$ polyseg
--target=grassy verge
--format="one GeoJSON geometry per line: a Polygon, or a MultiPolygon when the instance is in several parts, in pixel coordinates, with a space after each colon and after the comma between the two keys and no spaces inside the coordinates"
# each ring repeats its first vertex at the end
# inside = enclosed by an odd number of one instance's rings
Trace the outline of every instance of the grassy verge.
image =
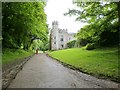
{"type": "Polygon", "coordinates": [[[110,78],[110,79],[115,81],[119,81],[120,74],[119,76],[118,71],[118,49],[116,48],[104,48],[92,50],[86,50],[83,48],[72,48],[74,49],[70,49],[55,51],[50,53],[49,56],[50,56],[61,61],[62,62],[63,62],[72,66],[75,68],[76,68],[83,72],[94,75],[95,76],[105,78],[110,78]]]}
{"type": "Polygon", "coordinates": [[[31,51],[27,51],[20,49],[16,50],[14,49],[3,49],[2,56],[2,61],[3,65],[6,64],[8,64],[16,60],[21,59],[22,59],[29,56],[33,54],[33,52],[31,51]]]}

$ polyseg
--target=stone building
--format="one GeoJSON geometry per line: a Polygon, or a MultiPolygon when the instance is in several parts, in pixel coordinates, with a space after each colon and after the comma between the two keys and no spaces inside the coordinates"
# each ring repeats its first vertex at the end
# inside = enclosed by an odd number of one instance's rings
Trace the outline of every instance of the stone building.
{"type": "Polygon", "coordinates": [[[63,49],[67,48],[67,42],[74,40],[76,39],[74,37],[75,33],[69,33],[68,34],[67,29],[62,29],[58,28],[58,22],[57,21],[53,21],[52,24],[52,28],[50,33],[50,37],[51,41],[50,39],[51,43],[51,50],[56,50],[63,49]]]}

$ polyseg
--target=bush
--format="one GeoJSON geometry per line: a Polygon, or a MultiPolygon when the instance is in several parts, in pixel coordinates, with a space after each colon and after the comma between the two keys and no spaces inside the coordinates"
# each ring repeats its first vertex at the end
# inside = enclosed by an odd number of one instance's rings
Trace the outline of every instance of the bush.
{"type": "Polygon", "coordinates": [[[76,40],[74,40],[69,42],[68,41],[67,46],[69,48],[73,48],[75,46],[76,40]]]}
{"type": "Polygon", "coordinates": [[[112,46],[120,44],[119,43],[119,31],[118,30],[115,32],[109,31],[105,31],[101,33],[100,38],[100,45],[104,47],[107,46],[112,46]]]}
{"type": "Polygon", "coordinates": [[[82,39],[81,37],[80,42],[81,47],[82,46],[86,46],[88,42],[88,40],[86,39],[82,39]]]}
{"type": "Polygon", "coordinates": [[[95,49],[95,44],[93,43],[88,43],[86,46],[86,50],[91,50],[95,49]]]}

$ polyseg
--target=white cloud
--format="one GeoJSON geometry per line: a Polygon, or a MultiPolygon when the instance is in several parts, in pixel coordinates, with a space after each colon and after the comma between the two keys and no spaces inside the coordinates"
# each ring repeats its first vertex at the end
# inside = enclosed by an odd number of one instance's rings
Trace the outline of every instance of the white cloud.
{"type": "Polygon", "coordinates": [[[48,0],[47,4],[45,8],[45,11],[47,15],[47,24],[48,22],[50,29],[52,26],[52,21],[56,20],[57,21],[59,22],[59,28],[64,29],[68,29],[68,32],[75,32],[76,33],[79,29],[85,25],[84,23],[80,22],[75,22],[75,15],[74,17],[64,16],[64,12],[65,14],[68,10],[69,9],[78,8],[76,6],[72,4],[72,0],[48,0]]]}

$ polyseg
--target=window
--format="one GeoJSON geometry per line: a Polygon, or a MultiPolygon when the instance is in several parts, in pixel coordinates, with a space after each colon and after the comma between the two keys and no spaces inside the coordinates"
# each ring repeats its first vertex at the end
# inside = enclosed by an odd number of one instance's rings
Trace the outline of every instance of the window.
{"type": "Polygon", "coordinates": [[[56,42],[53,43],[56,44],[56,42]]]}
{"type": "Polygon", "coordinates": [[[53,38],[56,39],[56,37],[53,38]]]}
{"type": "Polygon", "coordinates": [[[63,38],[61,38],[61,41],[63,41],[63,38]]]}
{"type": "Polygon", "coordinates": [[[64,46],[65,45],[61,45],[62,49],[64,46]]]}
{"type": "Polygon", "coordinates": [[[69,40],[71,39],[70,37],[69,40]]]}

